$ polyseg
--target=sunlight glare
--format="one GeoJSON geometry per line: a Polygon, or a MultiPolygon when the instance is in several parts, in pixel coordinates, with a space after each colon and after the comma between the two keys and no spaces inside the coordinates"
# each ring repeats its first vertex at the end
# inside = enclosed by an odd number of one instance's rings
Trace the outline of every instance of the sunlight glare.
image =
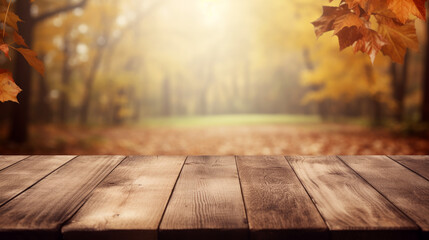
{"type": "Polygon", "coordinates": [[[219,0],[201,0],[200,3],[200,7],[201,11],[204,21],[205,24],[210,25],[215,25],[220,23],[224,17],[224,4],[219,0]]]}

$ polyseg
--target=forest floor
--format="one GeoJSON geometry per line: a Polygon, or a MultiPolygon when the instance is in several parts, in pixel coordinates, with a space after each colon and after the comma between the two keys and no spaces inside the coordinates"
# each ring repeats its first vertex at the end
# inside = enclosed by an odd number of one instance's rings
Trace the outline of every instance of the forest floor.
{"type": "MultiPolygon", "coordinates": [[[[45,125],[35,125],[31,127],[31,137],[29,143],[23,144],[11,144],[4,140],[0,140],[0,154],[112,154],[135,155],[335,155],[358,154],[429,154],[429,137],[406,136],[401,134],[397,134],[387,129],[377,129],[366,127],[360,124],[330,123],[322,123],[317,118],[276,116],[272,117],[248,116],[239,118],[235,117],[209,118],[151,119],[140,124],[131,126],[99,127],[88,127],[45,125]]],[[[0,131],[2,138],[5,134],[5,128],[0,131]]]]}

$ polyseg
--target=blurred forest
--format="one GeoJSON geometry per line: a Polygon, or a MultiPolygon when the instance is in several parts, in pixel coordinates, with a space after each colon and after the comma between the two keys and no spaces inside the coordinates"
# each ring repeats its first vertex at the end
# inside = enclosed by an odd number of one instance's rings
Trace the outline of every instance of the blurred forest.
{"type": "MultiPolygon", "coordinates": [[[[326,34],[317,40],[311,23],[321,15],[323,3],[319,0],[90,0],[38,0],[31,4],[26,0],[15,0],[15,12],[25,21],[20,24],[20,32],[46,65],[46,76],[42,77],[33,72],[19,56],[14,64],[15,71],[14,78],[24,91],[17,96],[21,104],[9,103],[0,104],[0,153],[52,153],[199,154],[429,154],[429,88],[427,48],[428,24],[420,20],[415,20],[420,46],[419,52],[408,51],[404,64],[397,64],[379,53],[373,66],[368,56],[349,49],[339,52],[337,38],[326,34]],[[235,116],[223,125],[206,123],[209,116],[217,120],[235,116]],[[191,122],[185,127],[168,123],[187,120],[191,122]],[[254,123],[245,120],[259,115],[264,117],[254,123]],[[194,124],[190,119],[201,118],[205,119],[194,124]],[[277,116],[284,120],[272,121],[277,116]],[[288,121],[288,116],[294,117],[294,121],[288,121]]],[[[3,55],[0,64],[10,64],[3,55]]]]}

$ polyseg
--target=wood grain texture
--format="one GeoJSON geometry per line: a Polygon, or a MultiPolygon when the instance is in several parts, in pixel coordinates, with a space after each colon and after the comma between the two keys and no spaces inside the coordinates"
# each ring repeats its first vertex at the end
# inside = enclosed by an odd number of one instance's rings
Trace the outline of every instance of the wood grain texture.
{"type": "Polygon", "coordinates": [[[297,157],[286,157],[297,175],[312,198],[328,226],[331,231],[331,238],[337,239],[418,239],[418,227],[406,216],[368,184],[360,177],[336,157],[317,156],[309,157],[297,157]]]}
{"type": "Polygon", "coordinates": [[[173,188],[175,184],[186,157],[163,156],[158,157],[154,156],[148,157],[141,157],[129,157],[122,162],[94,191],[86,203],[62,230],[65,240],[108,239],[124,239],[131,240],[138,239],[153,240],[157,239],[157,233],[159,224],[173,188]]]}
{"type": "Polygon", "coordinates": [[[167,208],[160,226],[160,239],[232,239],[236,240],[241,239],[247,239],[248,235],[248,229],[243,201],[236,167],[235,158],[231,156],[225,157],[193,157],[187,158],[167,208]]]}
{"type": "Polygon", "coordinates": [[[395,156],[388,156],[408,168],[422,176],[428,180],[429,180],[429,155],[419,155],[421,156],[413,155],[415,156],[409,155],[404,155],[400,156],[399,155],[395,156]]]}
{"type": "Polygon", "coordinates": [[[32,156],[11,166],[7,168],[0,172],[0,206],[22,192],[29,187],[70,160],[76,156],[32,156]]]}
{"type": "Polygon", "coordinates": [[[308,195],[284,157],[280,156],[239,156],[237,159],[237,165],[251,233],[251,239],[327,239],[328,235],[327,228],[318,211],[308,195]]]}
{"type": "Polygon", "coordinates": [[[47,240],[60,238],[60,226],[74,214],[81,206],[88,195],[104,178],[108,174],[118,165],[123,158],[122,156],[79,156],[66,164],[20,195],[0,208],[0,239],[6,239],[10,240],[21,239],[40,239],[47,240]]]}
{"type": "Polygon", "coordinates": [[[1,170],[8,167],[9,166],[14,164],[28,157],[27,155],[0,155],[0,170],[1,170]]]}
{"type": "Polygon", "coordinates": [[[429,181],[411,171],[394,161],[385,156],[340,156],[341,159],[388,199],[396,206],[402,210],[405,214],[413,219],[421,228],[424,232],[429,232],[429,181]]]}

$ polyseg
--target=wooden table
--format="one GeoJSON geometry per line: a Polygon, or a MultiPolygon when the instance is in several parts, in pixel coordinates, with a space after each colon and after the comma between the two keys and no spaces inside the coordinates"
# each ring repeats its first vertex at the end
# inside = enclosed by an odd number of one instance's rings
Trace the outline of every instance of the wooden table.
{"type": "Polygon", "coordinates": [[[116,239],[120,240],[171,239],[366,239],[429,239],[429,156],[236,156],[80,156],[0,156],[0,239],[66,239],[116,239]]]}

